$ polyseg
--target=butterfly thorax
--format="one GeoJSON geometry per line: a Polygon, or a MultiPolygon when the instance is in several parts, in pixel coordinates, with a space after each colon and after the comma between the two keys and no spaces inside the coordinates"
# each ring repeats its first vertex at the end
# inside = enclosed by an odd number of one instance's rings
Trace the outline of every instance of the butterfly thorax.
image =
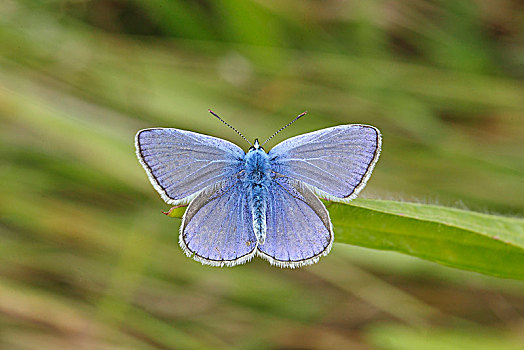
{"type": "MultiPolygon", "coordinates": [[[[268,194],[270,182],[270,164],[268,154],[260,147],[252,147],[245,156],[245,175],[243,178],[244,185],[248,196],[248,205],[251,211],[253,222],[253,228],[259,244],[264,244],[266,233],[266,210],[268,194]]],[[[258,146],[258,142],[255,142],[255,146],[258,146]]]]}

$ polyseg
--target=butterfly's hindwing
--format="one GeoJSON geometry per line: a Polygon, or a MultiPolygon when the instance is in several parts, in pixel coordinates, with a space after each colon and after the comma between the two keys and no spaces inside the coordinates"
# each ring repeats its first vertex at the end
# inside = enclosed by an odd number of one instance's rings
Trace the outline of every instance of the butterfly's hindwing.
{"type": "Polygon", "coordinates": [[[271,184],[268,198],[266,239],[264,244],[258,245],[258,255],[267,260],[274,265],[293,268],[311,264],[317,262],[320,257],[327,254],[330,250],[333,242],[333,232],[328,212],[323,204],[308,187],[295,180],[281,177],[275,179],[271,184]]]}
{"type": "Polygon", "coordinates": [[[256,254],[257,240],[253,231],[252,216],[241,182],[237,179],[236,181],[225,181],[214,186],[210,187],[198,194],[188,207],[182,221],[180,232],[179,243],[186,254],[205,264],[215,266],[233,266],[248,261],[256,254]]]}

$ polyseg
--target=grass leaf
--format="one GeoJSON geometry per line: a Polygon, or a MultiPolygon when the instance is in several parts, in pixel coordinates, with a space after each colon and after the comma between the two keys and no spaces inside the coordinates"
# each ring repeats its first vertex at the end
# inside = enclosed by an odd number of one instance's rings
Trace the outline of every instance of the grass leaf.
{"type": "Polygon", "coordinates": [[[359,199],[348,205],[336,203],[328,204],[336,235],[336,243],[347,243],[370,248],[396,251],[436,262],[453,267],[507,278],[524,279],[524,220],[432,205],[379,200],[359,199]]]}

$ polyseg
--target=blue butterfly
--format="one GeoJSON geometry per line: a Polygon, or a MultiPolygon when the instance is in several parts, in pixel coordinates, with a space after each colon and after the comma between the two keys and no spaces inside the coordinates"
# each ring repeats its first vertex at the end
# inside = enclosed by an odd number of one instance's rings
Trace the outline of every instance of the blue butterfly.
{"type": "MultiPolygon", "coordinates": [[[[363,189],[379,157],[381,146],[381,133],[373,126],[357,124],[335,126],[291,138],[280,143],[267,153],[262,146],[279,132],[304,115],[304,112],[261,144],[256,139],[247,153],[233,143],[214,137],[172,128],[155,128],[142,130],[137,133],[135,141],[137,155],[152,184],[166,202],[173,205],[189,205],[183,217],[180,229],[179,243],[186,255],[204,264],[215,266],[233,266],[247,262],[257,255],[276,266],[294,268],[315,263],[330,252],[334,238],[329,212],[319,198],[342,202],[349,202],[363,189]]],[[[210,112],[249,142],[244,136],[214,113],[210,112]]]]}

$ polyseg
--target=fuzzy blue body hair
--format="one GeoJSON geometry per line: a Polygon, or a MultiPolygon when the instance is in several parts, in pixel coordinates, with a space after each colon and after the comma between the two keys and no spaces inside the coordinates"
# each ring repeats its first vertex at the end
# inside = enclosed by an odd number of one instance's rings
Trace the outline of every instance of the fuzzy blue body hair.
{"type": "MultiPolygon", "coordinates": [[[[253,228],[259,244],[263,244],[266,236],[266,216],[269,186],[271,181],[270,176],[270,166],[269,157],[265,151],[260,147],[252,147],[245,156],[245,175],[243,178],[243,182],[248,198],[248,205],[251,210],[253,221],[253,228]]],[[[254,146],[258,146],[257,142],[254,146]]]]}

